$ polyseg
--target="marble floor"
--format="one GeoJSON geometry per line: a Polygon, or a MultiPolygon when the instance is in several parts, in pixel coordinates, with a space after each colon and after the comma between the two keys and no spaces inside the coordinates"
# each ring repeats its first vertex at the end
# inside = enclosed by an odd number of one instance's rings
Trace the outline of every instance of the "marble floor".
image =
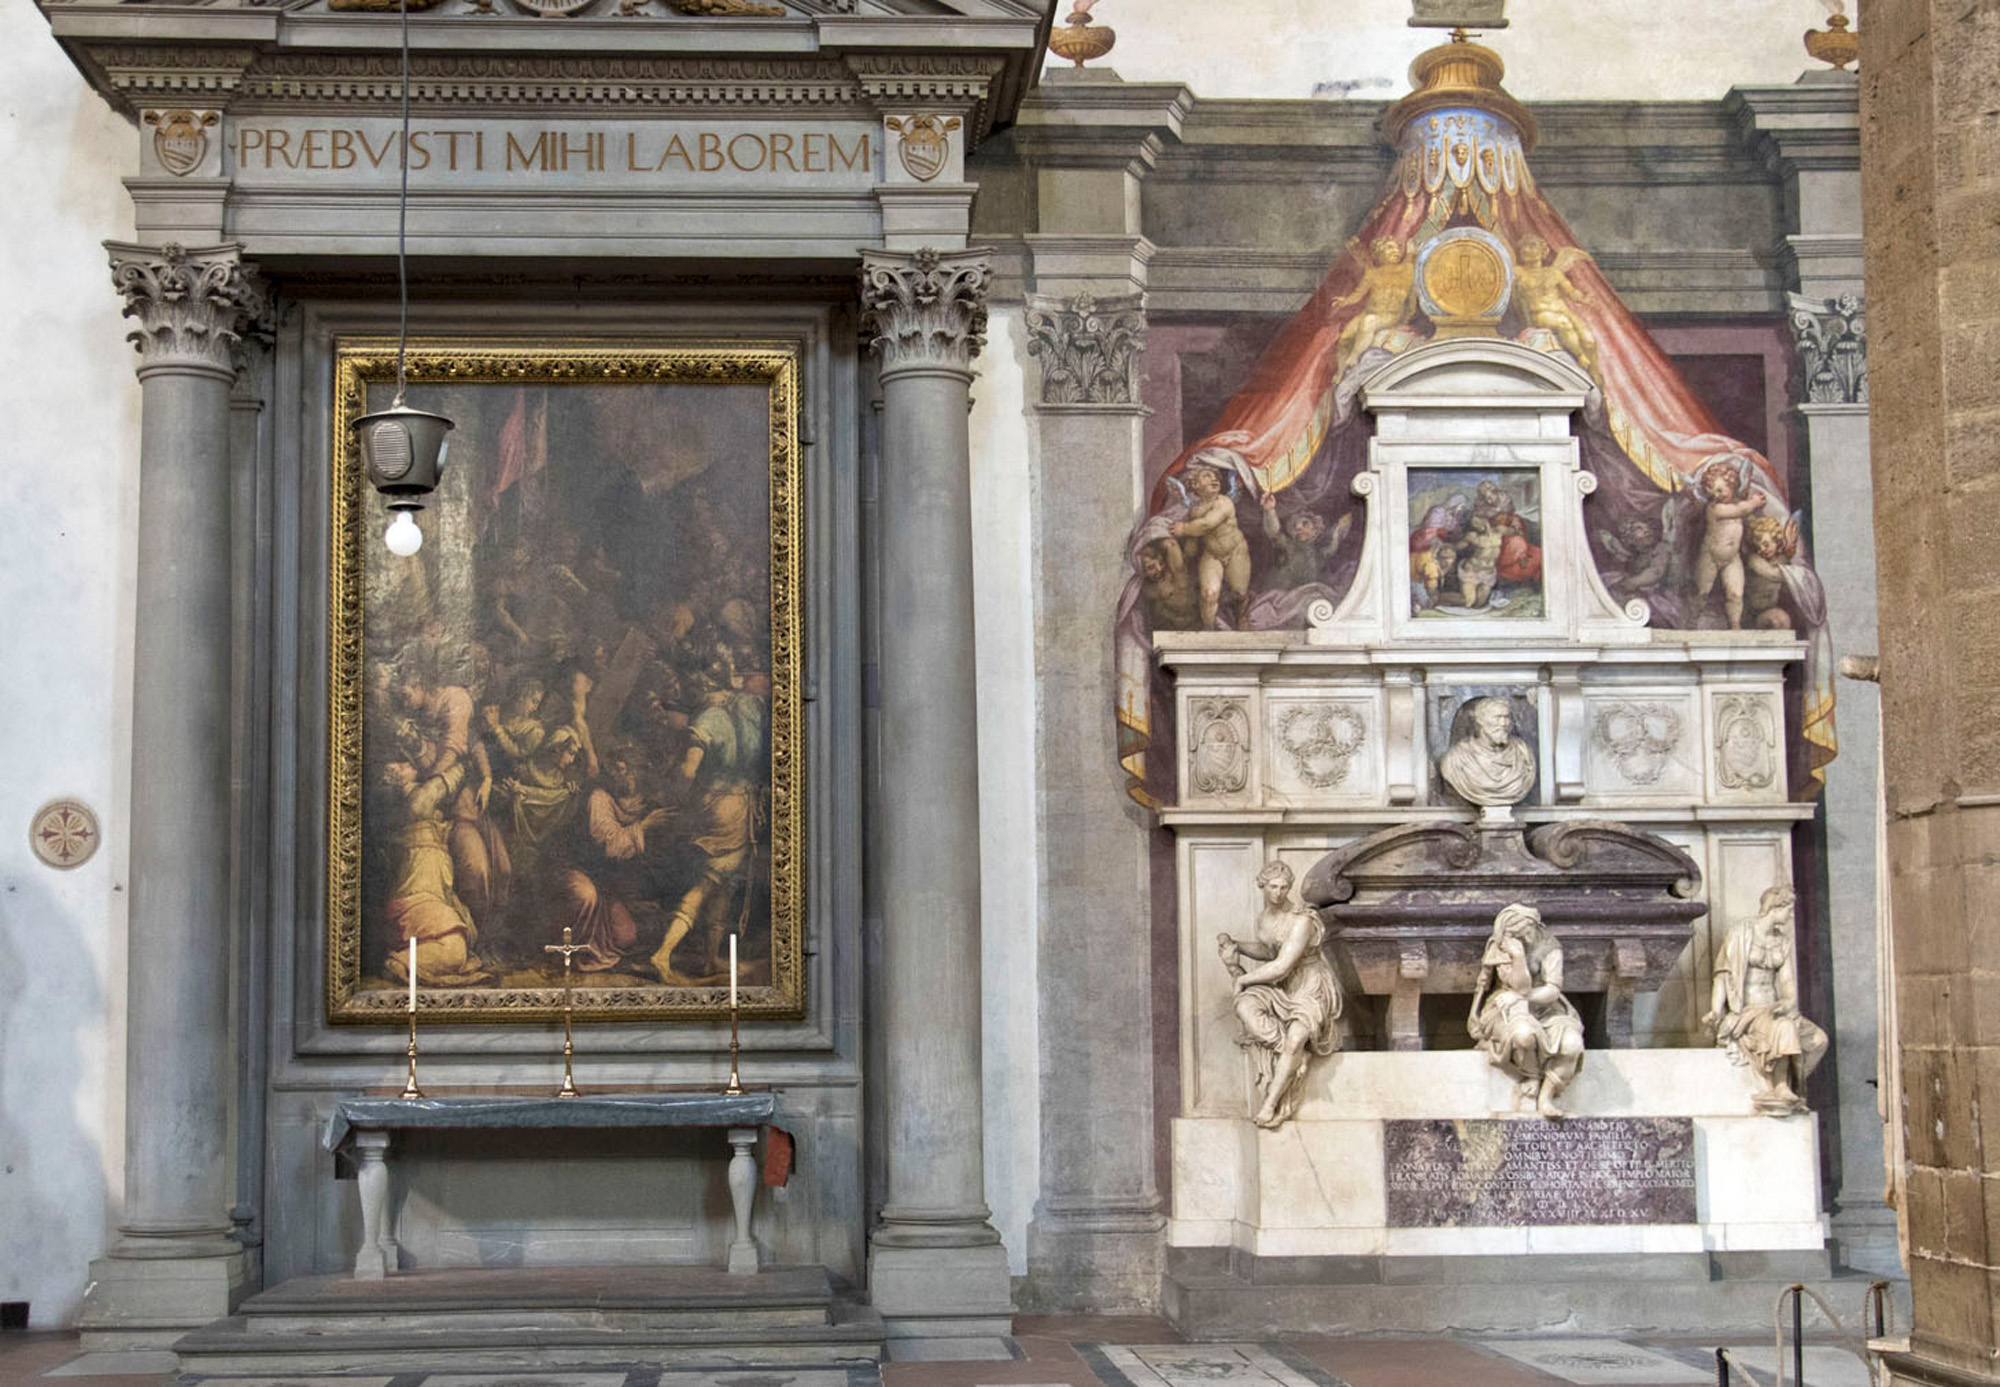
{"type": "MultiPolygon", "coordinates": [[[[1022,1318],[1015,1323],[1018,1357],[1012,1362],[902,1362],[849,1370],[787,1369],[678,1372],[647,1368],[477,1374],[436,1371],[383,1375],[203,1379],[204,1387],[1556,1387],[1692,1387],[1715,1382],[1714,1340],[1631,1341],[1607,1338],[1431,1339],[1345,1338],[1298,1335],[1257,1343],[1187,1344],[1162,1320],[1143,1318],[1022,1318]]],[[[58,1333],[0,1334],[0,1387],[159,1387],[159,1376],[56,1376],[79,1353],[75,1335],[58,1333]]],[[[1823,1344],[1808,1349],[1805,1387],[1868,1387],[1867,1372],[1850,1354],[1823,1344]]],[[[1773,1380],[1771,1343],[1734,1336],[1724,1341],[1762,1384],[1773,1380]]]]}

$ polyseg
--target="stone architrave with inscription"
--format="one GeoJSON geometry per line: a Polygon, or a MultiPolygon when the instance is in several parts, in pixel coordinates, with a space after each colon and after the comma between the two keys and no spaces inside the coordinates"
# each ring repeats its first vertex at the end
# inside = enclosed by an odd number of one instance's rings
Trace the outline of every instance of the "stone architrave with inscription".
{"type": "Polygon", "coordinates": [[[1681,1117],[1572,1118],[1559,1122],[1492,1120],[1390,1120],[1385,1125],[1384,1155],[1388,1226],[1398,1228],[1579,1225],[1690,1224],[1698,1221],[1692,1118],[1681,1117]]]}

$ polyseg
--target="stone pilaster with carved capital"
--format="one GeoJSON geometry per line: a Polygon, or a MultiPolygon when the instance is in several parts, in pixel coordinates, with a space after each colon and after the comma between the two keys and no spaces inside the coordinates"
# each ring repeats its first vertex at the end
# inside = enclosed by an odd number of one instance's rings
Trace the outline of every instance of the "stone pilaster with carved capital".
{"type": "Polygon", "coordinates": [[[120,1228],[109,1255],[92,1264],[81,1324],[91,1348],[164,1347],[186,1330],[228,1314],[243,1278],[242,1248],[229,1237],[236,1151],[230,1140],[234,1072],[230,1031],[233,704],[233,598],[232,386],[238,373],[232,354],[268,297],[236,245],[197,247],[110,244],[114,285],[134,321],[142,394],[140,473],[132,744],[124,1197],[120,1228]]]}
{"type": "Polygon", "coordinates": [[[968,410],[973,360],[984,343],[988,270],[984,253],[864,252],[861,283],[865,336],[880,360],[881,422],[876,640],[880,683],[880,742],[873,836],[881,845],[882,981],[888,1188],[880,1222],[869,1238],[870,1297],[895,1336],[984,1341],[953,1349],[1002,1355],[1012,1315],[1007,1257],[985,1201],[982,1129],[979,785],[968,410]]]}
{"type": "Polygon", "coordinates": [[[1829,404],[1866,405],[1868,400],[1865,303],[1859,294],[1844,294],[1821,300],[1794,294],[1790,296],[1791,322],[1803,374],[1803,403],[1810,405],[1829,404]]]}
{"type": "Polygon", "coordinates": [[[241,246],[233,243],[192,249],[172,243],[157,246],[108,242],[114,286],[125,301],[124,313],[138,322],[127,338],[138,348],[142,380],[149,372],[168,369],[208,371],[228,381],[237,374],[233,354],[247,326],[263,312],[269,297],[256,270],[242,259],[241,246]]]}
{"type": "Polygon", "coordinates": [[[948,371],[971,379],[972,363],[984,347],[988,319],[986,301],[991,279],[990,253],[984,250],[945,252],[927,249],[908,254],[873,250],[863,252],[861,276],[864,338],[879,360],[883,382],[908,371],[948,371]]]}
{"type": "Polygon", "coordinates": [[[1136,405],[1139,400],[1139,360],[1146,342],[1145,296],[1136,294],[1101,298],[1083,292],[1069,298],[1029,295],[1025,315],[1029,354],[1041,361],[1041,402],[1046,405],[1136,405]]]}
{"type": "MultiPolygon", "coordinates": [[[[1826,955],[1830,960],[1832,1004],[1840,1024],[1832,1029],[1838,1108],[1830,1136],[1840,1145],[1840,1180],[1831,1227],[1842,1259],[1849,1266],[1889,1274],[1900,1272],[1896,1220],[1883,1198],[1885,1164],[1876,1096],[1881,1018],[1875,983],[1885,967],[1875,840],[1883,809],[1875,771],[1881,740],[1878,687],[1845,679],[1840,684],[1841,760],[1829,769],[1823,800],[1827,838],[1826,955]]],[[[1879,649],[1865,305],[1860,293],[1842,292],[1829,297],[1793,293],[1788,300],[1800,369],[1794,390],[1809,464],[1803,474],[1811,495],[1813,565],[1822,583],[1839,653],[1873,654],[1879,649]]]]}
{"type": "MultiPolygon", "coordinates": [[[[1027,1236],[1024,1311],[1157,1312],[1165,1249],[1152,1143],[1132,1135],[1154,1131],[1151,875],[1148,830],[1128,813],[1115,777],[1104,777],[1101,709],[1117,702],[1116,674],[1107,663],[1073,660],[1038,672],[1035,766],[1039,802],[1065,805],[1062,831],[1044,833],[1037,858],[1044,915],[1037,960],[1041,1074],[1040,1189],[1027,1236]]],[[[1029,352],[1041,362],[1039,404],[1033,409],[1036,591],[1034,608],[1038,648],[1052,648],[1117,607],[1130,574],[1119,546],[1104,544],[1103,517],[1130,513],[1143,475],[1145,408],[1139,397],[1139,369],[1146,328],[1143,295],[1096,296],[1088,293],[1029,296],[1024,316],[1029,352]]]]}

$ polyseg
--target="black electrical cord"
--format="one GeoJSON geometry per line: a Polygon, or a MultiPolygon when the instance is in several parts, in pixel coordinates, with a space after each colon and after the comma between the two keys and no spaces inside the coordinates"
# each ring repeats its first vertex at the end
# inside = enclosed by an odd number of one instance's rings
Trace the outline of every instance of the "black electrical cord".
{"type": "Polygon", "coordinates": [[[408,17],[408,0],[399,0],[401,84],[401,166],[397,234],[397,262],[399,297],[399,334],[397,364],[397,382],[394,407],[401,407],[404,403],[406,384],[406,359],[408,328],[408,289],[406,259],[406,235],[410,154],[410,55],[408,17]]]}

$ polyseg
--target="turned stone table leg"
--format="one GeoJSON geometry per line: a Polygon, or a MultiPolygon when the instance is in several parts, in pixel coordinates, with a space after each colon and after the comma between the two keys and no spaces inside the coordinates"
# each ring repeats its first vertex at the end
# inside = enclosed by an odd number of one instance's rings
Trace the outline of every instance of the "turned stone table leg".
{"type": "Polygon", "coordinates": [[[358,1129],[354,1137],[354,1148],[358,1164],[356,1183],[361,1206],[363,1228],[361,1245],[355,1260],[354,1277],[365,1280],[382,1279],[396,1269],[398,1248],[388,1229],[389,1180],[387,1161],[391,1135],[387,1130],[358,1129]]]}
{"type": "Polygon", "coordinates": [[[735,1232],[729,1251],[727,1269],[730,1274],[747,1275],[759,1272],[759,1254],[751,1233],[751,1226],[756,1180],[756,1165],[751,1151],[758,1135],[755,1128],[730,1128],[727,1139],[733,1150],[728,1172],[728,1184],[734,1212],[735,1232]]]}

